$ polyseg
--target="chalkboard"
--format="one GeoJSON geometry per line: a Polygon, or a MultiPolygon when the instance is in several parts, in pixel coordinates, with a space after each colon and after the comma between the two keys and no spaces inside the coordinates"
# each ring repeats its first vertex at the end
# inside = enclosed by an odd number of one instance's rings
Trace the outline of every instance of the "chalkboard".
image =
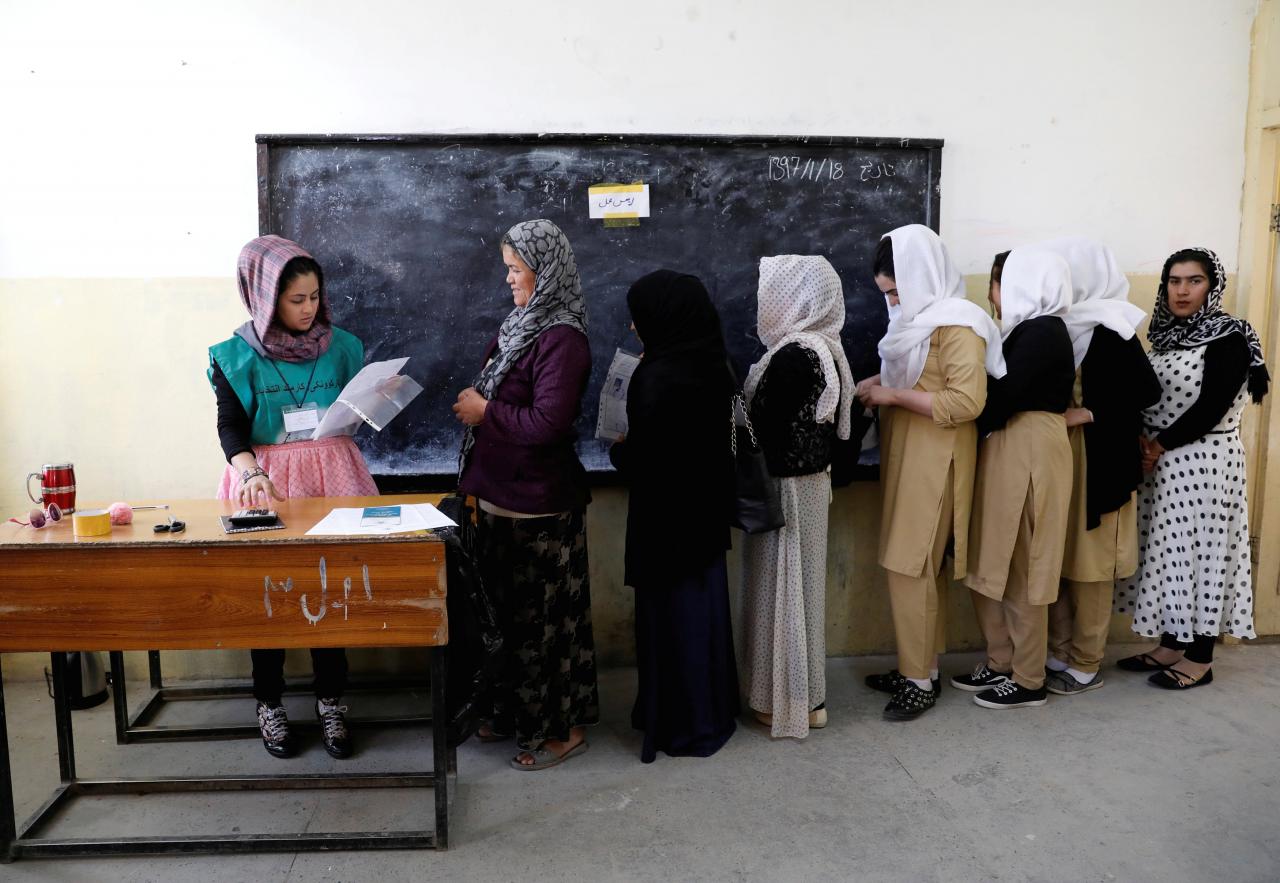
{"type": "Polygon", "coordinates": [[[513,305],[500,255],[500,237],[517,221],[546,217],[564,229],[574,248],[587,301],[593,368],[578,424],[580,457],[597,478],[610,471],[605,443],[594,440],[598,394],[615,348],[641,349],[630,329],[625,295],[633,280],[662,266],[699,275],[719,308],[733,362],[741,375],[764,350],[754,331],[759,257],[783,253],[816,254],[828,257],[843,280],[848,316],[842,337],[857,379],[876,372],[876,344],[887,323],[883,298],[871,279],[870,262],[879,236],[898,225],[916,222],[939,228],[941,139],[605,135],[258,135],[259,230],[295,240],[311,251],[323,267],[334,321],[363,339],[369,361],[410,355],[406,371],[424,386],[424,392],[381,434],[362,430],[356,439],[375,475],[427,477],[443,483],[454,473],[461,432],[449,407],[479,370],[483,349],[513,305]],[[631,227],[589,218],[589,185],[648,183],[651,215],[631,227]]]}

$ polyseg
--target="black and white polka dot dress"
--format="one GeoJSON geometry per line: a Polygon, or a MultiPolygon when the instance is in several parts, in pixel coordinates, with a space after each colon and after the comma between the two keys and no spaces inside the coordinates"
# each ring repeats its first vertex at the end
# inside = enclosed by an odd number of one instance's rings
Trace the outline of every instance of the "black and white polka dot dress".
{"type": "MultiPolygon", "coordinates": [[[[1243,383],[1227,413],[1208,435],[1164,453],[1138,490],[1138,531],[1140,564],[1133,577],[1117,582],[1115,611],[1132,615],[1134,632],[1155,638],[1166,632],[1187,643],[1196,635],[1230,635],[1241,638],[1255,638],[1246,487],[1246,460],[1238,430],[1248,391],[1243,383]]],[[[1204,371],[1205,346],[1150,354],[1150,359],[1165,392],[1160,401],[1143,414],[1149,431],[1158,432],[1172,425],[1198,398],[1204,371]]]]}

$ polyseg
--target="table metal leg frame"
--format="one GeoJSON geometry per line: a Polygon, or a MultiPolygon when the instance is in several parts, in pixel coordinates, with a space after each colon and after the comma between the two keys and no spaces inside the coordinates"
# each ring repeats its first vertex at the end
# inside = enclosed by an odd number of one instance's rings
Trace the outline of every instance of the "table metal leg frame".
{"type": "MultiPolygon", "coordinates": [[[[152,742],[253,738],[260,735],[257,724],[221,725],[157,726],[153,722],[166,703],[176,701],[241,698],[253,698],[252,684],[242,683],[203,687],[164,686],[159,651],[151,650],[148,654],[150,686],[155,691],[134,716],[129,713],[123,651],[109,651],[117,744],[152,742]]],[[[387,693],[428,687],[428,681],[418,678],[372,680],[351,683],[346,691],[351,694],[387,693]]],[[[431,723],[431,715],[409,714],[392,716],[348,717],[348,723],[355,727],[412,726],[431,723]]],[[[319,728],[319,721],[302,719],[290,723],[297,729],[319,728]]],[[[311,693],[310,686],[296,685],[285,690],[287,694],[311,693]]]]}
{"type": "MultiPolygon", "coordinates": [[[[52,653],[54,702],[61,784],[25,824],[18,828],[15,818],[2,675],[0,670],[0,863],[23,857],[75,857],[176,854],[217,854],[367,849],[448,848],[449,775],[456,770],[456,749],[448,745],[443,731],[433,738],[433,768],[431,772],[256,776],[178,777],[142,779],[81,779],[76,776],[71,711],[63,685],[67,662],[65,653],[52,653]],[[39,836],[69,803],[80,796],[129,795],[163,793],[392,788],[427,787],[435,788],[435,826],[433,831],[254,834],[96,838],[44,838],[39,836]]],[[[445,718],[445,648],[430,648],[433,717],[445,718]]]]}

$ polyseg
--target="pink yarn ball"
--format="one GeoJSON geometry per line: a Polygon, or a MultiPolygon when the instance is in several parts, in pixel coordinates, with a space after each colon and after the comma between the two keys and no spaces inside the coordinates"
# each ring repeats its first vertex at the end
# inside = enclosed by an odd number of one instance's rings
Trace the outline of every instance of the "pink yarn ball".
{"type": "Polygon", "coordinates": [[[127,503],[121,502],[111,503],[108,509],[110,516],[110,520],[113,525],[126,525],[131,523],[133,519],[133,511],[127,503]]]}

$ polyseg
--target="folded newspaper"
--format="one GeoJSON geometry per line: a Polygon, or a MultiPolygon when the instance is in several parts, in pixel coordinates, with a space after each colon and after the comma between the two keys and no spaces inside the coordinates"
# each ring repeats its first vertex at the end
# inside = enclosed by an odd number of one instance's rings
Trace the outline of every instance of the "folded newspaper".
{"type": "Polygon", "coordinates": [[[626,408],[628,388],[632,374],[640,362],[640,357],[618,348],[610,365],[600,396],[597,425],[595,438],[617,441],[627,435],[628,427],[626,408]]]}
{"type": "Polygon", "coordinates": [[[353,435],[363,421],[379,432],[422,391],[422,387],[410,377],[398,374],[409,358],[405,357],[370,364],[361,369],[343,389],[334,403],[330,405],[311,436],[315,440],[342,435],[353,435]]]}

